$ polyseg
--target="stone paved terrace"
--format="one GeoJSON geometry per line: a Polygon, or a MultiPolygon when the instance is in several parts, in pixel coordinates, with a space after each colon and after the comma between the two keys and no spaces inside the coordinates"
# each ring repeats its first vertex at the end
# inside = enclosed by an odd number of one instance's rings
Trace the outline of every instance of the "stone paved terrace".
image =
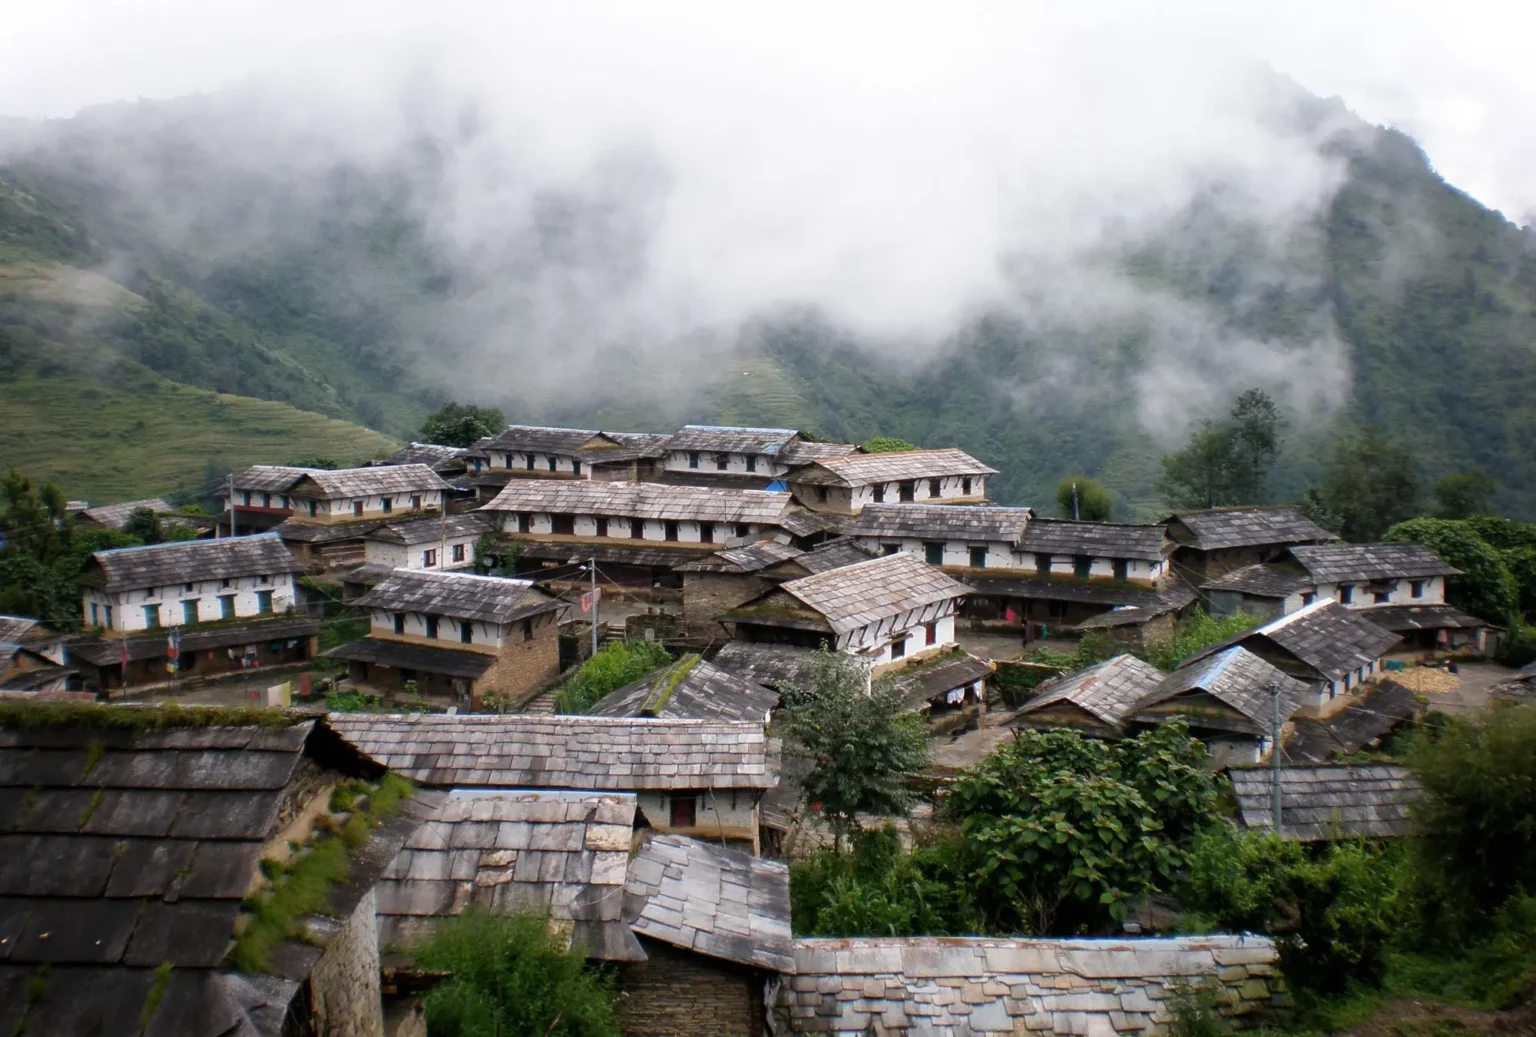
{"type": "Polygon", "coordinates": [[[783,979],[774,1012],[791,1033],[842,1035],[889,1034],[960,1037],[989,1033],[1115,1037],[1164,1027],[1171,1017],[1167,1004],[1171,990],[1202,983],[1217,983],[1222,1013],[1253,1025],[1255,1017],[1285,1002],[1272,941],[1263,937],[1214,936],[1135,940],[1056,940],[965,938],[797,939],[794,946],[796,973],[783,979]]]}

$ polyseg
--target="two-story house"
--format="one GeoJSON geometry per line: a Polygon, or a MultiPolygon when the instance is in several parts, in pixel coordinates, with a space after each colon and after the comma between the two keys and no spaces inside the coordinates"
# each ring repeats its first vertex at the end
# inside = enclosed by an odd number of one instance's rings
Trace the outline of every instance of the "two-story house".
{"type": "Polygon", "coordinates": [[[479,511],[462,514],[430,516],[378,524],[363,535],[363,563],[338,573],[346,600],[350,601],[399,569],[442,571],[471,571],[475,567],[477,543],[493,526],[479,511]]]}
{"type": "Polygon", "coordinates": [[[348,661],[350,678],[355,685],[386,695],[404,694],[436,699],[465,708],[479,709],[489,695],[504,705],[519,705],[536,694],[559,673],[558,620],[566,605],[535,587],[530,581],[448,572],[397,570],[354,603],[369,612],[369,637],[329,650],[327,656],[348,661]]]}
{"type": "Polygon", "coordinates": [[[783,480],[792,472],[817,460],[852,455],[860,449],[855,444],[814,442],[792,429],[697,425],[687,425],[664,442],[663,467],[658,478],[674,483],[763,489],[783,480]]]}
{"type": "Polygon", "coordinates": [[[478,443],[465,454],[478,497],[488,501],[511,479],[591,480],[610,482],[647,480],[655,477],[661,466],[667,434],[635,433],[511,424],[496,435],[478,443]]]}
{"type": "Polygon", "coordinates": [[[1175,546],[1172,561],[1175,571],[1195,587],[1233,570],[1275,560],[1289,547],[1328,543],[1340,538],[1313,522],[1293,505],[1228,507],[1178,512],[1164,520],[1168,536],[1175,546]]]}
{"type": "Polygon", "coordinates": [[[99,635],[69,645],[70,660],[80,666],[88,684],[106,691],[155,683],[190,674],[205,676],[241,669],[306,661],[313,656],[320,621],[298,614],[295,578],[302,568],[275,532],[244,537],[174,542],[96,552],[81,578],[83,621],[99,635]]]}
{"type": "Polygon", "coordinates": [[[370,466],[392,466],[412,464],[424,464],[446,480],[455,479],[465,475],[469,466],[466,458],[471,449],[430,443],[410,442],[399,450],[379,460],[372,462],[370,466]]]}
{"type": "Polygon", "coordinates": [[[293,513],[276,529],[293,552],[308,567],[317,570],[354,566],[366,561],[366,536],[386,523],[442,515],[452,490],[427,464],[406,464],[327,471],[313,469],[298,477],[287,492],[293,513]]]}
{"type": "Polygon", "coordinates": [[[491,503],[480,509],[507,536],[522,541],[522,556],[526,563],[564,565],[575,559],[596,559],[610,579],[623,583],[678,586],[681,578],[672,571],[676,565],[731,545],[774,534],[795,507],[789,493],[646,483],[608,483],[592,481],[542,481],[515,479],[509,482],[491,503]]]}
{"type": "Polygon", "coordinates": [[[971,590],[912,554],[897,553],[789,581],[721,615],[739,640],[828,648],[845,652],[869,665],[876,677],[896,663],[945,650],[955,645],[954,622],[958,604],[971,590]]]}
{"type": "Polygon", "coordinates": [[[885,503],[981,504],[986,500],[986,479],[997,472],[957,448],[846,455],[818,459],[790,473],[786,479],[789,489],[807,509],[841,515],[857,515],[866,505],[885,503]]]}
{"type": "Polygon", "coordinates": [[[1462,573],[1423,545],[1405,543],[1307,545],[1288,548],[1277,561],[1243,567],[1206,582],[1201,589],[1208,596],[1213,614],[1223,614],[1241,609],[1263,615],[1288,615],[1320,599],[1331,598],[1405,638],[1401,649],[1420,651],[1445,650],[1485,650],[1488,624],[1445,603],[1446,579],[1462,573]]]}
{"type": "Polygon", "coordinates": [[[221,509],[220,533],[228,536],[232,529],[237,536],[273,529],[293,514],[293,503],[288,491],[304,476],[319,470],[292,466],[254,465],[232,477],[229,485],[220,488],[219,497],[221,509]]]}
{"type": "Polygon", "coordinates": [[[725,631],[717,618],[724,612],[754,598],[780,583],[868,560],[875,555],[849,538],[838,538],[806,551],[774,539],[766,539],[713,553],[678,565],[674,570],[682,578],[684,627],[690,637],[702,641],[718,640],[725,631]]]}

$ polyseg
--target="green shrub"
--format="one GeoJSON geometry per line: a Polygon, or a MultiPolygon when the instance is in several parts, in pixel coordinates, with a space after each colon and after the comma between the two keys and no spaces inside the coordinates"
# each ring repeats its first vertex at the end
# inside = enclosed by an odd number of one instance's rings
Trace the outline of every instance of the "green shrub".
{"type": "Polygon", "coordinates": [[[1239,611],[1220,617],[1211,617],[1201,605],[1196,605],[1187,616],[1176,624],[1174,637],[1165,644],[1150,647],[1146,654],[1147,662],[1166,672],[1171,672],[1185,659],[1198,652],[1255,628],[1263,622],[1263,617],[1244,611],[1239,611]]]}
{"type": "Polygon", "coordinates": [[[982,928],[970,895],[964,844],[953,837],[904,851],[894,826],[866,830],[854,836],[850,853],[824,849],[791,867],[791,900],[794,932],[803,935],[834,936],[885,935],[935,935],[979,932],[982,928]]]}
{"type": "Polygon", "coordinates": [[[635,681],[672,661],[664,647],[654,642],[626,641],[607,645],[581,665],[571,680],[556,696],[557,709],[562,713],[572,714],[585,713],[610,692],[635,681]]]}

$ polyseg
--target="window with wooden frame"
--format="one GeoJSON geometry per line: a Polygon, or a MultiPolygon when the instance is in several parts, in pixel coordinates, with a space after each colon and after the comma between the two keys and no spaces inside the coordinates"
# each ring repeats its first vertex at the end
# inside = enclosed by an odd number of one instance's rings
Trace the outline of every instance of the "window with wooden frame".
{"type": "Polygon", "coordinates": [[[451,550],[452,554],[452,561],[456,563],[464,562],[466,559],[466,545],[462,544],[457,544],[452,546],[451,550]]]}
{"type": "Polygon", "coordinates": [[[607,516],[595,516],[595,535],[598,537],[605,537],[609,536],[608,520],[607,516]]]}
{"type": "Polygon", "coordinates": [[[636,517],[630,519],[630,539],[644,539],[645,524],[643,519],[636,517]]]}
{"type": "Polygon", "coordinates": [[[697,819],[698,797],[696,793],[680,793],[671,795],[669,802],[670,828],[691,828],[697,826],[697,819]]]}
{"type": "Polygon", "coordinates": [[[392,513],[393,505],[393,501],[391,497],[383,497],[381,500],[381,510],[384,514],[388,514],[392,513]]]}
{"type": "Polygon", "coordinates": [[[944,560],[945,546],[944,542],[924,542],[925,561],[929,564],[936,566],[942,565],[944,560]]]}
{"type": "Polygon", "coordinates": [[[424,615],[425,631],[425,636],[430,639],[436,639],[439,635],[439,617],[431,614],[424,615]]]}
{"type": "Polygon", "coordinates": [[[526,642],[532,640],[534,636],[534,621],[532,617],[521,620],[521,624],[522,640],[526,642]]]}
{"type": "Polygon", "coordinates": [[[925,646],[933,646],[937,644],[938,640],[938,626],[937,622],[931,622],[924,625],[925,639],[925,646]]]}
{"type": "Polygon", "coordinates": [[[698,522],[701,543],[712,544],[714,541],[714,522],[698,522]]]}
{"type": "Polygon", "coordinates": [[[906,651],[906,638],[904,636],[892,641],[890,648],[891,658],[894,660],[904,658],[906,651]]]}
{"type": "Polygon", "coordinates": [[[727,471],[729,467],[729,454],[724,452],[715,454],[715,463],[717,471],[727,471]]]}
{"type": "Polygon", "coordinates": [[[473,641],[473,622],[465,620],[460,622],[460,639],[462,644],[471,644],[473,641]]]}
{"type": "Polygon", "coordinates": [[[877,483],[872,486],[874,503],[884,503],[885,499],[885,489],[884,484],[877,483]]]}
{"type": "Polygon", "coordinates": [[[930,498],[940,498],[942,495],[942,483],[940,479],[936,478],[928,479],[928,494],[930,498]]]}
{"type": "Polygon", "coordinates": [[[973,546],[969,548],[969,566],[972,568],[983,568],[987,567],[988,549],[985,545],[982,546],[973,546]]]}
{"type": "Polygon", "coordinates": [[[678,521],[666,520],[664,526],[664,537],[666,541],[673,542],[678,540],[678,521]]]}
{"type": "Polygon", "coordinates": [[[557,535],[574,535],[574,514],[551,514],[551,533],[557,535]]]}
{"type": "Polygon", "coordinates": [[[687,455],[687,465],[689,469],[698,469],[700,462],[700,453],[696,451],[690,451],[687,455]]]}
{"type": "Polygon", "coordinates": [[[756,472],[757,468],[757,459],[756,455],[748,454],[745,457],[745,466],[747,472],[756,472]]]}
{"type": "Polygon", "coordinates": [[[364,512],[364,505],[363,501],[353,501],[353,511],[354,517],[362,517],[364,512]]]}
{"type": "Polygon", "coordinates": [[[900,502],[909,503],[915,501],[915,481],[908,480],[900,483],[898,489],[900,502]]]}

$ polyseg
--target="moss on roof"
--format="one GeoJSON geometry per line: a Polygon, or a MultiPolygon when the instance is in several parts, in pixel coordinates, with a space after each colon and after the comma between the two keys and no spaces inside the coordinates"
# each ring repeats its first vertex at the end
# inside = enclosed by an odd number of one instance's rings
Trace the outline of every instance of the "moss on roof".
{"type": "Polygon", "coordinates": [[[170,728],[244,726],[285,727],[308,718],[303,715],[267,707],[183,706],[173,703],[151,706],[63,701],[36,702],[0,701],[0,728],[23,729],[56,728],[102,728],[139,731],[162,730],[170,728]]]}

